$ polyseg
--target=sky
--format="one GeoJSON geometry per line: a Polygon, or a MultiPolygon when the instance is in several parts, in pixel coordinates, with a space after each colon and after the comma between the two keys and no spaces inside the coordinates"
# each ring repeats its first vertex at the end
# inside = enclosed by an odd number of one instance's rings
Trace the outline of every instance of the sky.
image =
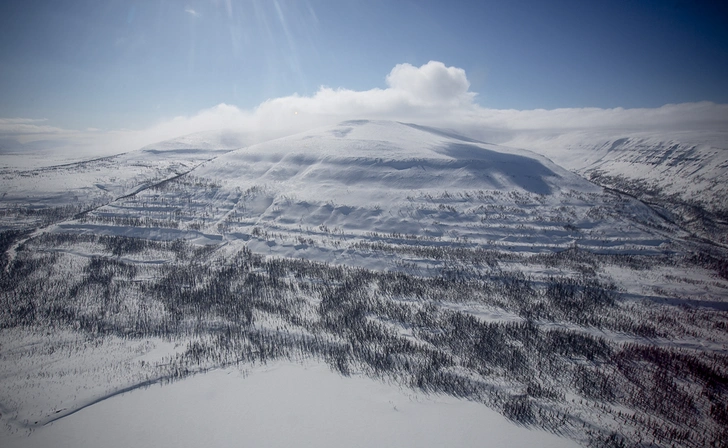
{"type": "MultiPolygon", "coordinates": [[[[340,117],[393,118],[438,122],[434,118],[453,111],[475,122],[498,115],[500,121],[556,110],[560,120],[568,109],[576,120],[583,109],[614,115],[614,110],[657,111],[666,105],[685,104],[688,110],[701,109],[708,120],[723,123],[728,96],[728,8],[712,1],[644,0],[578,1],[566,0],[462,1],[298,0],[112,0],[18,1],[0,5],[0,149],[36,141],[35,149],[74,141],[103,142],[105,138],[135,135],[125,145],[132,146],[178,133],[227,126],[304,127],[340,117]]],[[[511,121],[509,127],[529,126],[511,121]]]]}

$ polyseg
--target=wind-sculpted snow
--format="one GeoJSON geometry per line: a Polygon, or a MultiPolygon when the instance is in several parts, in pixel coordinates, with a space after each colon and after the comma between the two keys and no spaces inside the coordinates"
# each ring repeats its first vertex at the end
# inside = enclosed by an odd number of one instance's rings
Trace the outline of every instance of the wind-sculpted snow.
{"type": "MultiPolygon", "coordinates": [[[[6,215],[11,230],[0,233],[0,412],[9,432],[32,431],[46,424],[81,414],[105,399],[139,387],[172,382],[215,369],[254,369],[279,361],[324,363],[343,376],[366,376],[421,394],[444,394],[490,408],[523,427],[542,429],[588,446],[716,446],[728,437],[728,273],[724,248],[696,240],[639,200],[598,186],[531,152],[487,144],[419,125],[359,120],[253,145],[200,160],[182,172],[136,183],[131,191],[117,190],[107,204],[38,222],[19,215],[6,215]]],[[[166,152],[170,165],[198,153],[189,147],[166,152]]],[[[153,161],[156,149],[141,151],[153,161]]]]}

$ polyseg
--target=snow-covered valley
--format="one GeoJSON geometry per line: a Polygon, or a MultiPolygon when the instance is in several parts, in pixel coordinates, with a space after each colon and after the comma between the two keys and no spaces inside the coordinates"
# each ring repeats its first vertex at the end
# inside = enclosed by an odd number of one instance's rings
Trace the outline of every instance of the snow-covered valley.
{"type": "MultiPolygon", "coordinates": [[[[6,165],[1,174],[2,261],[0,335],[0,436],[15,446],[42,446],[57,437],[61,446],[95,445],[101,431],[81,441],[70,434],[93,420],[92,410],[149,407],[140,396],[179,419],[161,426],[192,420],[190,431],[214,410],[194,397],[207,386],[220,396],[230,391],[220,423],[236,415],[247,422],[255,409],[264,409],[252,445],[357,446],[441,446],[443,440],[462,440],[457,446],[477,446],[488,440],[503,440],[507,446],[671,446],[712,446],[728,438],[728,278],[726,248],[695,237],[695,231],[638,199],[597,185],[566,168],[593,178],[627,172],[627,159],[598,154],[598,162],[576,166],[556,157],[485,143],[442,130],[397,122],[357,120],[276,139],[258,138],[238,148],[228,140],[205,133],[113,157],[33,169],[6,165]],[[281,411],[267,403],[309,387],[318,392],[278,404],[299,422],[289,427],[274,421],[281,411]],[[323,414],[339,426],[324,425],[303,411],[318,396],[323,414]],[[182,395],[195,411],[173,413],[185,404],[169,404],[182,395]],[[341,414],[364,419],[347,427],[341,414]],[[286,377],[266,376],[271,369],[286,377]]],[[[725,205],[721,183],[726,168],[712,163],[708,184],[696,184],[716,213],[725,205]]],[[[236,428],[218,444],[224,447],[241,432],[236,428]]],[[[605,153],[628,152],[615,144],[605,153]]]]}

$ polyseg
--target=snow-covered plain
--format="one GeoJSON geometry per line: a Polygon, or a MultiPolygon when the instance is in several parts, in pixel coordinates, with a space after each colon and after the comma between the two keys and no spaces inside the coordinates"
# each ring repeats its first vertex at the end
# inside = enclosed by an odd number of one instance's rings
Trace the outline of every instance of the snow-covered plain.
{"type": "Polygon", "coordinates": [[[445,131],[412,124],[358,120],[234,149],[241,139],[201,133],[110,158],[35,169],[5,168],[0,206],[3,211],[0,343],[0,436],[13,446],[229,445],[476,446],[564,446],[570,443],[702,446],[720,440],[728,411],[728,286],[724,248],[701,241],[641,201],[601,187],[533,152],[480,142],[445,131]]]}
{"type": "Polygon", "coordinates": [[[259,447],[439,447],[443,446],[480,447],[484,445],[505,447],[566,447],[578,445],[557,435],[516,425],[485,406],[447,396],[419,394],[361,376],[344,378],[320,364],[275,363],[243,371],[233,368],[213,371],[164,386],[155,385],[110,398],[28,434],[23,431],[6,438],[3,446],[8,448],[37,447],[75,448],[148,446],[159,447],[196,447],[203,446],[226,447],[250,446],[259,447]]]}

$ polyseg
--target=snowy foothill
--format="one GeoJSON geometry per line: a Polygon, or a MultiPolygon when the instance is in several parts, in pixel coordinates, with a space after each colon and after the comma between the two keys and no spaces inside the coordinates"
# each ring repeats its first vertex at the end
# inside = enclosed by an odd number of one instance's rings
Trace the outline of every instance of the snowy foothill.
{"type": "Polygon", "coordinates": [[[0,228],[44,224],[107,204],[121,197],[137,193],[145,188],[186,173],[202,163],[232,150],[280,136],[281,132],[246,132],[223,130],[212,132],[199,132],[160,142],[150,144],[137,150],[97,157],[84,153],[76,154],[72,152],[58,153],[21,152],[4,154],[0,158],[0,190],[2,194],[0,210],[0,228]]]}

